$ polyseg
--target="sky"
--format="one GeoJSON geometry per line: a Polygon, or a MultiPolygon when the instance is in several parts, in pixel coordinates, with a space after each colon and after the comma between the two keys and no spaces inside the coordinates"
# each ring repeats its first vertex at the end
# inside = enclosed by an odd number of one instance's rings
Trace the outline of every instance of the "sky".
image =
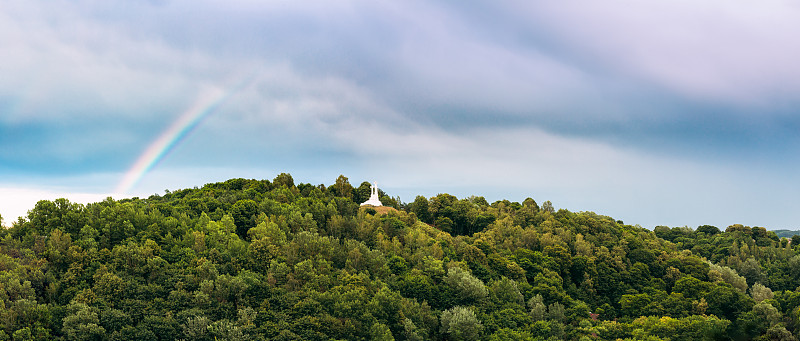
{"type": "Polygon", "coordinates": [[[442,193],[522,202],[527,197],[572,211],[590,211],[644,227],[745,224],[773,229],[800,229],[800,177],[800,45],[800,2],[786,0],[562,1],[388,1],[118,0],[9,0],[0,2],[0,212],[7,226],[41,200],[63,197],[82,203],[156,194],[236,178],[270,179],[286,171],[298,182],[330,185],[342,173],[356,186],[363,181],[376,181],[381,189],[405,202],[442,193]]]}

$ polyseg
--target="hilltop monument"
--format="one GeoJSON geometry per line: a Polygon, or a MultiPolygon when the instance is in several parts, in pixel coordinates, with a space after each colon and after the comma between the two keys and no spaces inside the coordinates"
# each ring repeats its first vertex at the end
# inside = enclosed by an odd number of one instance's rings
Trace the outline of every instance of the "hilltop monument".
{"type": "Polygon", "coordinates": [[[380,200],[379,199],[377,183],[378,182],[374,182],[371,186],[371,194],[369,198],[366,202],[362,203],[361,202],[361,206],[382,206],[382,204],[380,200]]]}

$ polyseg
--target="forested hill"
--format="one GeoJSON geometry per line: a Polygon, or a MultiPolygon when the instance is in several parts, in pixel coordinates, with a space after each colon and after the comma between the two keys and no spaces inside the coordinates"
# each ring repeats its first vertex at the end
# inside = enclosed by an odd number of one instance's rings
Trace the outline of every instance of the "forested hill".
{"type": "Polygon", "coordinates": [[[39,202],[28,215],[0,233],[0,340],[56,339],[115,340],[612,340],[794,340],[800,309],[800,249],[761,228],[734,225],[723,231],[709,225],[693,229],[660,227],[652,231],[589,212],[556,211],[548,201],[488,202],[482,197],[457,198],[446,193],[405,204],[380,192],[383,203],[398,210],[383,214],[358,205],[370,195],[368,182],[354,188],[343,175],[330,186],[295,183],[291,176],[283,173],[271,181],[236,179],[139,199],[108,200],[83,206],[63,199],[39,202]]]}
{"type": "Polygon", "coordinates": [[[778,237],[785,238],[790,238],[794,236],[795,235],[800,235],[800,231],[794,230],[775,230],[773,231],[778,237]]]}

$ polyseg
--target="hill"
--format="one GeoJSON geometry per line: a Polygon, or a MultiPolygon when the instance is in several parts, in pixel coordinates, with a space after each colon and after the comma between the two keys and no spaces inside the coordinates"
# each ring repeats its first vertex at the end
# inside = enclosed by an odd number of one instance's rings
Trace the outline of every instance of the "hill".
{"type": "Polygon", "coordinates": [[[796,230],[773,230],[773,231],[778,237],[783,238],[791,238],[796,235],[800,235],[800,231],[796,230]]]}
{"type": "Polygon", "coordinates": [[[797,249],[761,228],[735,225],[723,231],[710,225],[694,229],[661,227],[653,231],[590,212],[573,212],[528,198],[521,203],[505,200],[489,203],[481,197],[457,198],[446,193],[429,198],[420,196],[408,205],[381,192],[381,201],[390,207],[373,214],[357,205],[369,196],[369,183],[354,187],[342,175],[331,186],[296,183],[288,173],[271,180],[235,179],[143,198],[104,201],[81,206],[63,199],[38,202],[27,218],[0,232],[0,339],[212,340],[216,339],[325,340],[523,340],[546,339],[592,340],[641,339],[657,340],[746,339],[793,339],[798,322],[800,261],[797,249]]]}

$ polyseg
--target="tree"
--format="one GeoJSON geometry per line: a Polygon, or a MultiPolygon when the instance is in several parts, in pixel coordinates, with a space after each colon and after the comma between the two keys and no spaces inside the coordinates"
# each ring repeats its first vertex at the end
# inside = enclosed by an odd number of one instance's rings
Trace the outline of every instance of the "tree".
{"type": "Polygon", "coordinates": [[[541,210],[545,212],[554,213],[555,211],[555,210],[552,203],[548,200],[544,202],[543,203],[541,209],[541,210]]]}
{"type": "Polygon", "coordinates": [[[358,188],[354,189],[353,200],[356,204],[362,203],[368,200],[371,194],[371,185],[368,181],[363,181],[358,188]]]}
{"type": "Polygon", "coordinates": [[[750,289],[750,293],[754,300],[758,303],[768,299],[773,299],[773,293],[771,289],[767,287],[760,283],[755,283],[750,289]]]}
{"type": "Polygon", "coordinates": [[[729,284],[740,292],[745,293],[748,287],[745,277],[740,276],[735,270],[730,268],[726,266],[721,266],[714,264],[709,264],[709,279],[716,281],[722,281],[729,284]]]}
{"type": "Polygon", "coordinates": [[[450,218],[446,217],[437,217],[434,223],[434,227],[435,226],[441,230],[449,233],[453,232],[453,227],[454,223],[453,222],[450,218]]]}
{"type": "Polygon", "coordinates": [[[491,286],[492,299],[498,304],[498,307],[502,307],[524,308],[524,298],[519,290],[516,282],[506,277],[502,277],[501,279],[493,282],[491,286]]]}
{"type": "Polygon", "coordinates": [[[540,208],[534,199],[533,199],[529,197],[522,202],[523,207],[527,207],[531,208],[534,212],[538,212],[540,209],[540,208]]]}
{"type": "Polygon", "coordinates": [[[780,325],[774,325],[768,329],[765,335],[764,339],[768,340],[781,341],[797,341],[797,338],[789,331],[784,326],[780,325]]]}
{"type": "Polygon", "coordinates": [[[63,320],[63,325],[62,330],[68,340],[103,340],[106,330],[100,325],[97,312],[92,308],[83,303],[72,303],[67,309],[69,313],[63,320]]]}
{"type": "Polygon", "coordinates": [[[686,276],[676,281],[672,291],[676,293],[680,293],[684,296],[688,298],[694,299],[698,299],[704,297],[708,292],[711,288],[711,284],[707,282],[704,282],[691,276],[686,276]]]}
{"type": "Polygon", "coordinates": [[[528,306],[530,310],[530,314],[534,321],[541,321],[545,320],[547,312],[547,308],[543,302],[542,296],[537,294],[528,301],[528,306]]]}
{"type": "Polygon", "coordinates": [[[761,302],[753,306],[753,309],[740,315],[737,322],[741,330],[742,334],[751,338],[766,333],[768,329],[777,325],[781,320],[781,314],[777,309],[767,302],[761,302]]]}
{"type": "Polygon", "coordinates": [[[715,235],[720,233],[720,229],[715,226],[709,225],[701,225],[703,226],[699,226],[696,230],[696,232],[700,232],[704,233],[709,236],[715,235]]]}
{"type": "Polygon", "coordinates": [[[762,280],[762,269],[759,263],[754,257],[750,257],[744,262],[740,265],[739,269],[739,273],[747,279],[748,284],[752,285],[753,283],[758,282],[762,280]]]}
{"type": "Polygon", "coordinates": [[[414,201],[411,205],[411,210],[417,217],[420,220],[427,223],[431,223],[431,216],[429,210],[429,206],[428,199],[423,196],[417,196],[414,201]]]}
{"type": "Polygon", "coordinates": [[[443,311],[440,319],[441,325],[441,333],[449,335],[451,340],[477,340],[479,337],[483,327],[473,311],[465,307],[459,306],[443,311]]]}
{"type": "Polygon", "coordinates": [[[256,225],[255,221],[255,217],[258,213],[258,205],[255,201],[248,199],[242,200],[236,202],[231,209],[231,214],[234,220],[237,235],[241,238],[246,238],[248,230],[256,225]]]}
{"type": "Polygon", "coordinates": [[[562,304],[558,302],[554,302],[548,306],[548,314],[547,312],[548,319],[558,322],[564,322],[565,316],[565,309],[562,304]]]}
{"type": "Polygon", "coordinates": [[[444,280],[452,289],[457,297],[464,303],[472,303],[480,300],[486,297],[488,293],[487,288],[481,280],[476,278],[466,271],[458,267],[451,267],[448,272],[444,280]]]}
{"type": "Polygon", "coordinates": [[[122,311],[117,309],[104,309],[100,314],[100,320],[101,324],[109,334],[121,330],[123,327],[134,324],[130,316],[122,311]]]}
{"type": "Polygon", "coordinates": [[[748,296],[725,284],[716,284],[709,292],[706,298],[708,305],[707,313],[712,314],[730,320],[735,320],[740,313],[748,311],[753,307],[754,301],[748,296]]]}
{"type": "Polygon", "coordinates": [[[797,245],[800,245],[800,235],[793,235],[791,239],[791,244],[793,247],[797,245]]]}
{"type": "Polygon", "coordinates": [[[352,198],[354,187],[349,183],[348,178],[341,174],[337,179],[333,187],[334,191],[336,195],[341,197],[352,198]]]}
{"type": "Polygon", "coordinates": [[[182,325],[183,333],[188,340],[206,340],[210,339],[209,331],[209,327],[211,324],[211,320],[204,316],[195,316],[187,319],[186,323],[182,325]]]}
{"type": "Polygon", "coordinates": [[[222,340],[241,341],[250,339],[244,333],[241,327],[228,320],[220,320],[214,322],[207,327],[210,333],[214,338],[216,340],[222,340]]]}
{"type": "Polygon", "coordinates": [[[389,328],[385,324],[379,323],[375,323],[370,330],[371,340],[382,341],[394,341],[395,339],[392,334],[389,328]]]}
{"type": "Polygon", "coordinates": [[[288,188],[290,188],[294,187],[294,181],[291,175],[287,173],[281,173],[273,179],[273,183],[275,187],[279,187],[284,186],[288,188]]]}

